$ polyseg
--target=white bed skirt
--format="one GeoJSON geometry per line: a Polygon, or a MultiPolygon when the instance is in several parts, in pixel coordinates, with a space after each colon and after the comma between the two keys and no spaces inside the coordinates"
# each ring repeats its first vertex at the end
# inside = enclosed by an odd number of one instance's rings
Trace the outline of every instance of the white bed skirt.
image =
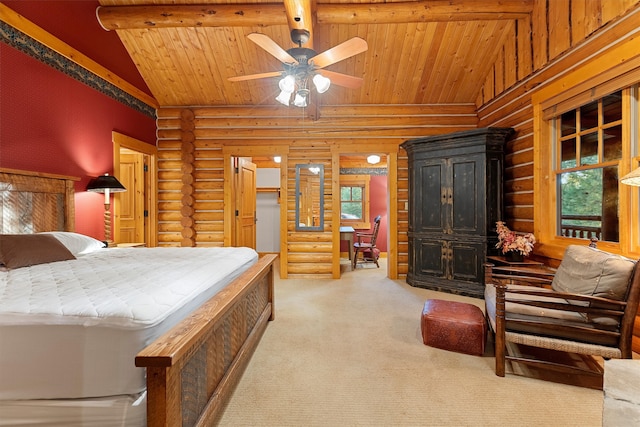
{"type": "Polygon", "coordinates": [[[140,427],[146,425],[146,391],[138,395],[98,398],[43,400],[24,400],[0,401],[0,426],[5,427],[41,426],[54,427],[140,427]]]}

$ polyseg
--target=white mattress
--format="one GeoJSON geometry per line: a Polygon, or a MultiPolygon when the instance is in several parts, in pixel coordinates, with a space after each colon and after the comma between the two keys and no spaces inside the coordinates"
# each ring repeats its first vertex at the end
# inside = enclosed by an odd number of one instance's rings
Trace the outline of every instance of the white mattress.
{"type": "Polygon", "coordinates": [[[257,252],[247,248],[111,248],[80,256],[75,260],[44,264],[0,273],[0,400],[78,398],[138,394],[145,388],[144,368],[135,368],[134,358],[139,351],[216,293],[257,260],[257,252]]]}

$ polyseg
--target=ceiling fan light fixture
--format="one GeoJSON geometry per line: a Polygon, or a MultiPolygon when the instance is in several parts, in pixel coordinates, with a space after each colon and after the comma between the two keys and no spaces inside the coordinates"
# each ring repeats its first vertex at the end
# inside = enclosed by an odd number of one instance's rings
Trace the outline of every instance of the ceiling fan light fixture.
{"type": "Polygon", "coordinates": [[[295,77],[291,75],[287,75],[279,81],[279,88],[284,92],[293,93],[295,89],[295,77]]]}
{"type": "Polygon", "coordinates": [[[318,93],[322,93],[326,92],[329,88],[331,83],[330,79],[320,74],[316,74],[315,76],[314,74],[313,81],[315,86],[318,93]]]}
{"type": "Polygon", "coordinates": [[[292,92],[288,92],[283,90],[275,99],[282,104],[286,106],[289,106],[290,101],[292,92]]]}
{"type": "Polygon", "coordinates": [[[308,104],[308,99],[309,91],[306,89],[301,89],[297,91],[293,101],[295,106],[300,107],[306,107],[308,104]]]}
{"type": "MultiPolygon", "coordinates": [[[[301,46],[311,40],[311,32],[303,28],[291,29],[291,40],[299,46],[285,50],[267,35],[258,33],[249,33],[247,37],[283,64],[285,70],[280,72],[275,71],[242,76],[228,77],[229,81],[243,81],[266,78],[279,77],[279,87],[281,92],[276,99],[279,103],[289,106],[293,96],[295,105],[299,107],[306,107],[309,103],[310,90],[311,85],[309,80],[313,80],[316,92],[320,94],[326,92],[332,84],[349,88],[359,88],[362,83],[362,78],[327,70],[320,72],[314,72],[328,66],[366,51],[368,47],[367,42],[359,37],[353,37],[319,54],[312,49],[301,46]],[[326,75],[331,75],[332,82],[326,75]]],[[[300,22],[308,19],[292,11],[297,7],[291,3],[287,8],[292,8],[288,17],[300,22]]]]}

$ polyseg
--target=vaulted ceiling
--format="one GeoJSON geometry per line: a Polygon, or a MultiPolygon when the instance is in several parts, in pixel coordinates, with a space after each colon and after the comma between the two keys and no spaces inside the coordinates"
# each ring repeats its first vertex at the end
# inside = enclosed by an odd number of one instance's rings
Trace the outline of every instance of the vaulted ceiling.
{"type": "Polygon", "coordinates": [[[285,0],[281,2],[257,0],[99,0],[102,6],[96,14],[104,28],[116,31],[160,106],[214,105],[277,105],[275,98],[279,93],[277,77],[230,83],[229,77],[283,70],[282,63],[246,37],[252,33],[265,34],[286,50],[295,46],[290,35],[291,28],[304,28],[312,33],[309,42],[304,45],[320,53],[356,36],[364,39],[369,46],[366,51],[326,67],[327,70],[363,78],[363,84],[356,89],[332,85],[327,92],[317,95],[317,102],[321,105],[474,103],[489,72],[515,22],[531,14],[532,0],[428,0],[379,2],[368,0],[285,0]]]}

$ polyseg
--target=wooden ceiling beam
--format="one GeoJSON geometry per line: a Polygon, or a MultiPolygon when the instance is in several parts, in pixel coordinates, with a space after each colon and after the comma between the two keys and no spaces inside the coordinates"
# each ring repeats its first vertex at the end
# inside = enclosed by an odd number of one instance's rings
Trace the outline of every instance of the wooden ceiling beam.
{"type": "MultiPolygon", "coordinates": [[[[307,12],[304,17],[304,26],[308,19],[311,23],[330,24],[371,24],[394,23],[491,20],[519,19],[529,17],[533,6],[533,0],[503,0],[498,2],[494,0],[417,0],[419,1],[386,3],[322,4],[315,5],[316,14],[314,18],[312,10],[314,6],[306,7],[307,12]]],[[[99,6],[96,13],[99,22],[106,30],[181,27],[220,27],[288,25],[287,11],[283,4],[262,4],[238,4],[178,5],[174,4],[117,6],[99,6]]],[[[288,0],[289,7],[295,8],[306,3],[313,3],[313,0],[288,0]]],[[[311,32],[313,28],[305,28],[311,32]]]]}
{"type": "Polygon", "coordinates": [[[377,24],[400,23],[463,21],[498,20],[511,20],[529,17],[533,9],[533,0],[504,0],[499,2],[494,0],[419,0],[414,2],[372,3],[368,4],[326,4],[317,6],[317,24],[377,24]]]}
{"type": "Polygon", "coordinates": [[[283,4],[232,4],[186,5],[164,4],[162,5],[101,6],[97,8],[96,15],[102,27],[107,30],[140,29],[186,27],[222,27],[287,25],[287,19],[286,12],[283,4]]]}
{"type": "Polygon", "coordinates": [[[315,12],[315,0],[284,0],[284,4],[286,12],[288,24],[290,30],[305,30],[309,32],[309,40],[301,45],[313,49],[313,31],[315,12]]]}
{"type": "Polygon", "coordinates": [[[315,5],[315,1],[309,0],[284,0],[284,4],[287,16],[289,28],[294,29],[304,29],[311,32],[314,24],[313,19],[315,5]]]}

